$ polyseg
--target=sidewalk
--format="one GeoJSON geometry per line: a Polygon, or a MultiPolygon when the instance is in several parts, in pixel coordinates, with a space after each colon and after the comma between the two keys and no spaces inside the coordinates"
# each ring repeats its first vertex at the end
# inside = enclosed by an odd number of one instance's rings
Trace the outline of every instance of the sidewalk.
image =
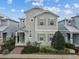
{"type": "Polygon", "coordinates": [[[0,58],[5,58],[12,59],[10,58],[14,59],[12,58],[16,59],[18,58],[21,59],[79,59],[78,55],[43,55],[31,54],[14,54],[2,55],[0,53],[0,58]]]}

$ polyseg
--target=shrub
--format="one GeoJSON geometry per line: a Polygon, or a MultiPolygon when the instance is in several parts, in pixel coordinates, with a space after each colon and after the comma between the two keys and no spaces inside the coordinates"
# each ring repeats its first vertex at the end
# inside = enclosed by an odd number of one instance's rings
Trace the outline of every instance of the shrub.
{"type": "Polygon", "coordinates": [[[69,54],[70,52],[68,48],[65,48],[61,50],[57,50],[57,54],[69,54]]]}
{"type": "Polygon", "coordinates": [[[2,54],[8,54],[10,52],[8,51],[10,50],[6,49],[4,50],[3,50],[2,54]]]}
{"type": "Polygon", "coordinates": [[[32,45],[24,47],[23,51],[22,49],[22,54],[26,54],[37,53],[39,52],[39,47],[35,46],[30,46],[32,45]]]}
{"type": "Polygon", "coordinates": [[[75,45],[73,44],[67,43],[65,44],[66,48],[75,49],[75,45]]]}
{"type": "Polygon", "coordinates": [[[62,34],[58,31],[54,34],[53,40],[52,38],[51,46],[59,50],[61,50],[65,48],[65,40],[62,34]]]}
{"type": "Polygon", "coordinates": [[[43,46],[41,47],[40,48],[40,52],[45,53],[56,53],[57,51],[57,50],[51,47],[47,46],[43,46]]]}
{"type": "Polygon", "coordinates": [[[4,41],[4,46],[3,50],[8,49],[10,51],[14,48],[15,44],[15,40],[11,39],[4,41]]]}
{"type": "Polygon", "coordinates": [[[70,53],[69,48],[65,48],[64,51],[64,53],[69,54],[70,53]]]}
{"type": "Polygon", "coordinates": [[[27,46],[30,46],[31,44],[31,42],[29,40],[27,43],[27,46]]]}

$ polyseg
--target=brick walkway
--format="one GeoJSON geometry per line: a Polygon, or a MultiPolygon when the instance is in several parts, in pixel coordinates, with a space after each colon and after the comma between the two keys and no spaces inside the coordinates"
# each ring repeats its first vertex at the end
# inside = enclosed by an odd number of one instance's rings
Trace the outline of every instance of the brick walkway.
{"type": "Polygon", "coordinates": [[[15,47],[11,53],[9,54],[21,54],[21,50],[22,51],[24,47],[15,47]]]}
{"type": "Polygon", "coordinates": [[[0,58],[4,58],[13,59],[18,59],[16,58],[21,59],[79,59],[79,56],[75,55],[43,55],[31,54],[22,54],[24,55],[20,54],[10,54],[6,55],[0,55],[0,58]]]}

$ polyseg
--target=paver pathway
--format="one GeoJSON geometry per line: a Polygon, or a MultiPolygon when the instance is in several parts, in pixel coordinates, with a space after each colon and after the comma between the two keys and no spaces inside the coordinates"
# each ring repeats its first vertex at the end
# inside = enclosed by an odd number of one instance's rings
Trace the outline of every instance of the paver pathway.
{"type": "Polygon", "coordinates": [[[15,47],[11,53],[9,54],[20,54],[24,47],[15,47]]]}

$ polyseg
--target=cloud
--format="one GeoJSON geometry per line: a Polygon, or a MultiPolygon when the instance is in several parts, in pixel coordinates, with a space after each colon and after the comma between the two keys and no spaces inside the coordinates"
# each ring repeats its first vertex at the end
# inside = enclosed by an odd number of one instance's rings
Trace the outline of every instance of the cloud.
{"type": "Polygon", "coordinates": [[[24,11],[24,9],[19,10],[23,13],[24,11]]]}
{"type": "Polygon", "coordinates": [[[79,3],[75,3],[74,6],[75,8],[79,8],[79,3]]]}
{"type": "Polygon", "coordinates": [[[43,6],[43,4],[44,0],[34,0],[32,3],[33,6],[43,6]]]}
{"type": "Polygon", "coordinates": [[[35,6],[43,6],[43,4],[44,0],[25,0],[25,3],[30,2],[32,2],[32,5],[35,6]]]}
{"type": "Polygon", "coordinates": [[[44,9],[48,10],[56,14],[57,14],[62,11],[61,10],[61,9],[56,7],[44,7],[44,9]]]}
{"type": "Polygon", "coordinates": [[[17,11],[15,9],[11,9],[12,14],[13,13],[17,11]]]}
{"type": "Polygon", "coordinates": [[[65,16],[66,15],[72,14],[72,10],[70,9],[64,9],[65,16]]]}
{"type": "Polygon", "coordinates": [[[56,3],[60,2],[58,1],[60,0],[55,0],[56,3]]]}
{"type": "Polygon", "coordinates": [[[70,6],[71,5],[67,4],[66,3],[65,8],[70,8],[70,6]]]}
{"type": "Polygon", "coordinates": [[[32,5],[35,6],[43,6],[43,4],[41,3],[36,2],[32,2],[32,5]]]}
{"type": "Polygon", "coordinates": [[[13,0],[7,0],[8,4],[12,4],[13,2],[13,0]]]}

